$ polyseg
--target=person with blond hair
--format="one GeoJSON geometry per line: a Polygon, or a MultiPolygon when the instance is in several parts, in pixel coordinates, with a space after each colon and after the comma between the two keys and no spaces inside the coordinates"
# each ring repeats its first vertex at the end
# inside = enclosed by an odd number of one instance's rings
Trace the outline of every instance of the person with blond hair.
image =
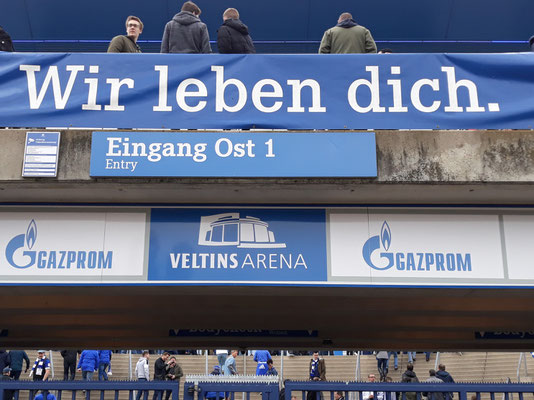
{"type": "Polygon", "coordinates": [[[223,14],[223,23],[217,32],[217,44],[219,53],[226,54],[243,54],[256,53],[255,48],[249,33],[248,27],[240,20],[240,16],[238,10],[234,8],[228,8],[223,14]]]}

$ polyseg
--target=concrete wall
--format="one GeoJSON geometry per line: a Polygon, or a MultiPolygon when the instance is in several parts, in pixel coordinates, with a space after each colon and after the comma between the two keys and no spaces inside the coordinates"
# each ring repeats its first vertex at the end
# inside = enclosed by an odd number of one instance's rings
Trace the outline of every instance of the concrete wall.
{"type": "Polygon", "coordinates": [[[378,166],[378,177],[374,179],[348,178],[159,178],[103,178],[93,179],[89,175],[91,139],[92,130],[62,130],[58,178],[21,178],[25,130],[4,130],[0,134],[0,202],[28,202],[151,203],[258,203],[283,204],[287,203],[316,204],[334,203],[341,204],[489,204],[496,205],[519,204],[534,205],[534,131],[380,131],[376,133],[378,166]]]}

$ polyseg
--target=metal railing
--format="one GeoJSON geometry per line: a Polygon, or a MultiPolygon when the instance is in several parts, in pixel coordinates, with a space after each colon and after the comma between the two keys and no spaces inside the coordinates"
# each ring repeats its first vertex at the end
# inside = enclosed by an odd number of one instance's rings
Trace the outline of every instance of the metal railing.
{"type": "MultiPolygon", "coordinates": [[[[134,400],[134,391],[144,391],[144,400],[148,400],[148,391],[162,391],[162,399],[165,391],[171,391],[171,400],[178,400],[179,391],[179,387],[177,383],[169,381],[152,381],[148,382],[130,381],[47,381],[28,381],[21,380],[17,381],[0,381],[0,400],[4,400],[4,393],[11,390],[15,391],[13,399],[17,400],[23,391],[27,391],[30,395],[27,397],[32,400],[38,392],[50,393],[54,394],[57,400],[62,400],[62,397],[69,398],[76,400],[76,395],[80,392],[84,393],[85,400],[96,399],[104,400],[105,392],[114,392],[114,399],[118,400],[120,392],[128,391],[128,400],[134,400]],[[65,391],[72,392],[67,395],[63,396],[65,391]]],[[[43,396],[45,400],[48,397],[43,396]]]]}
{"type": "Polygon", "coordinates": [[[524,393],[534,393],[534,384],[520,383],[515,384],[499,383],[459,383],[455,384],[437,383],[382,383],[360,382],[308,381],[285,381],[285,400],[289,400],[296,394],[293,392],[300,392],[303,400],[307,399],[306,392],[317,392],[316,398],[322,398],[318,393],[325,392],[330,392],[330,399],[334,400],[334,392],[339,391],[345,393],[358,392],[357,399],[361,400],[370,397],[364,393],[373,393],[375,399],[391,400],[395,398],[399,400],[406,400],[406,393],[415,393],[417,400],[423,399],[423,393],[442,393],[444,398],[464,400],[468,400],[468,394],[475,395],[477,400],[481,400],[481,395],[489,395],[490,400],[495,400],[495,395],[502,393],[505,400],[509,400],[513,394],[517,394],[520,400],[524,400],[524,393]],[[396,393],[400,393],[400,397],[396,397],[396,393]]]}
{"type": "Polygon", "coordinates": [[[212,393],[214,397],[207,397],[216,400],[224,400],[224,398],[235,400],[235,393],[243,393],[243,398],[250,400],[251,393],[260,393],[263,400],[279,400],[279,379],[275,376],[262,376],[246,375],[242,376],[236,375],[228,376],[220,375],[216,376],[210,375],[187,375],[184,387],[184,400],[202,400],[206,399],[208,393],[212,393]]]}

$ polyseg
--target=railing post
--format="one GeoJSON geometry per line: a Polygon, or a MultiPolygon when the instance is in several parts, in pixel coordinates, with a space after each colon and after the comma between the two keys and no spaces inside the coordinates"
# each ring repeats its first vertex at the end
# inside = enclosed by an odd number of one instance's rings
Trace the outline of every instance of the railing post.
{"type": "Polygon", "coordinates": [[[132,380],[132,351],[130,350],[128,350],[129,360],[129,380],[132,380]]]}
{"type": "Polygon", "coordinates": [[[206,348],[205,353],[205,374],[208,375],[209,373],[209,369],[208,362],[209,364],[208,355],[208,351],[206,348]]]}
{"type": "Polygon", "coordinates": [[[281,363],[280,372],[280,382],[283,382],[284,370],[284,350],[280,350],[280,359],[281,363]]]}
{"type": "Polygon", "coordinates": [[[517,378],[518,384],[520,381],[520,371],[521,367],[522,359],[524,355],[524,354],[522,351],[519,355],[519,357],[517,369],[517,378]]]}
{"type": "Polygon", "coordinates": [[[55,374],[54,367],[53,359],[52,350],[49,350],[50,367],[51,369],[51,378],[53,379],[55,374]]]}
{"type": "Polygon", "coordinates": [[[360,360],[361,352],[359,351],[357,351],[356,364],[355,375],[355,379],[356,381],[360,381],[361,375],[360,364],[360,360]]]}

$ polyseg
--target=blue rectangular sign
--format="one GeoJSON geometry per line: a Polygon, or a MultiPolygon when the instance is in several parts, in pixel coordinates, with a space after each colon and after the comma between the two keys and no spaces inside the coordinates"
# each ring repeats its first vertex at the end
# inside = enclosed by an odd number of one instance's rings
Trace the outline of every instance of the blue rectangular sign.
{"type": "Polygon", "coordinates": [[[59,150],[60,132],[27,132],[26,137],[22,177],[57,177],[58,154],[59,150]]]}
{"type": "Polygon", "coordinates": [[[498,54],[416,54],[278,55],[256,54],[251,55],[135,54],[39,54],[2,52],[0,58],[0,126],[34,126],[175,129],[492,129],[532,129],[534,125],[534,102],[530,101],[534,92],[534,53],[498,54]]]}
{"type": "Polygon", "coordinates": [[[326,234],[326,219],[324,210],[282,209],[195,209],[153,209],[151,215],[151,230],[149,250],[149,264],[148,281],[220,283],[225,282],[275,283],[322,282],[327,281],[326,234]]]}
{"type": "Polygon", "coordinates": [[[376,177],[377,173],[375,133],[371,132],[345,133],[279,133],[269,132],[226,133],[125,132],[93,132],[92,141],[90,175],[97,177],[110,176],[133,177],[376,177]]]}
{"type": "Polygon", "coordinates": [[[534,331],[482,331],[480,332],[475,332],[475,339],[480,340],[530,340],[534,339],[534,331]]]}
{"type": "Polygon", "coordinates": [[[169,329],[169,337],[281,337],[304,338],[313,338],[318,337],[318,330],[275,330],[253,329],[169,329]]]}

